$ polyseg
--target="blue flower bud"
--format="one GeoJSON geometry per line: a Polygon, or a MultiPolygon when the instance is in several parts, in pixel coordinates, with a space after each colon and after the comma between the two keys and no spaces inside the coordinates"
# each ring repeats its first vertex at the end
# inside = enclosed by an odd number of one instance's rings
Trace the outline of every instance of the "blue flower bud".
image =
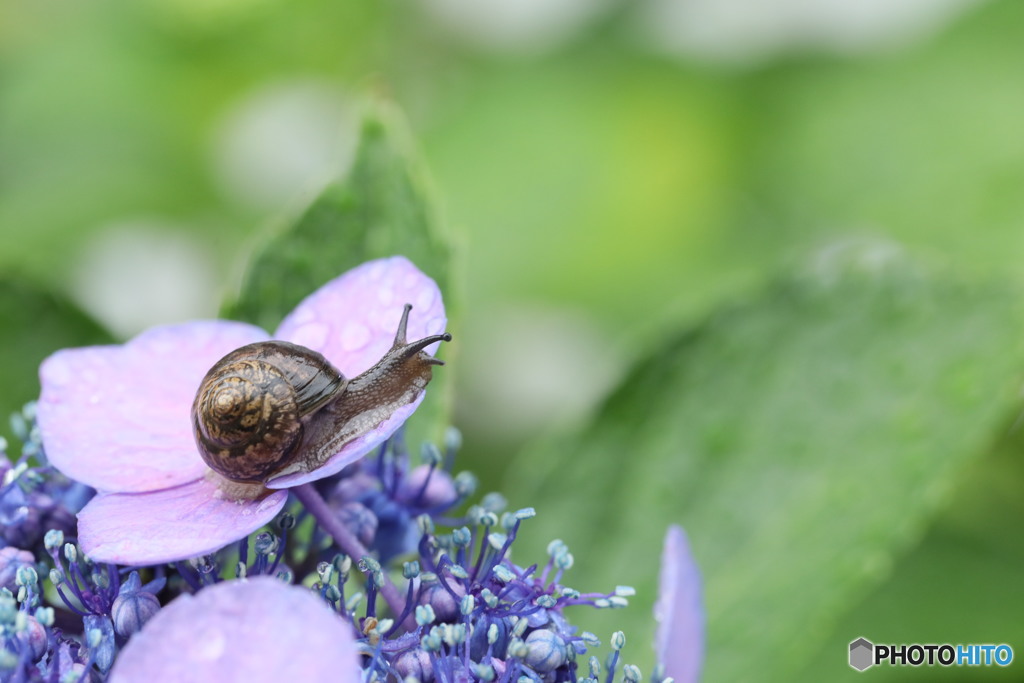
{"type": "Polygon", "coordinates": [[[419,600],[419,604],[432,606],[438,622],[450,622],[458,618],[461,598],[465,593],[461,585],[448,583],[455,596],[439,583],[428,584],[422,589],[419,600]]]}
{"type": "Polygon", "coordinates": [[[55,618],[55,613],[53,607],[38,607],[35,611],[34,615],[37,621],[45,627],[53,626],[55,618]]]}
{"type": "Polygon", "coordinates": [[[498,599],[496,595],[491,591],[487,588],[485,588],[481,591],[480,596],[488,607],[495,608],[498,603],[498,599]]]}
{"type": "Polygon", "coordinates": [[[31,564],[22,564],[16,571],[16,582],[18,586],[31,587],[35,586],[38,579],[38,575],[33,565],[31,564]]]}
{"type": "Polygon", "coordinates": [[[424,605],[418,605],[415,609],[415,618],[418,625],[422,626],[426,626],[435,622],[436,616],[434,611],[430,604],[426,604],[424,605]]]}
{"type": "Polygon", "coordinates": [[[465,595],[460,602],[460,611],[462,615],[467,616],[471,615],[475,608],[475,598],[471,595],[465,595]]]}
{"type": "Polygon", "coordinates": [[[44,545],[47,551],[52,551],[60,548],[64,543],[64,535],[63,531],[56,529],[51,529],[44,535],[44,545]]]}
{"type": "Polygon", "coordinates": [[[541,607],[549,609],[555,607],[557,603],[556,599],[550,595],[545,594],[538,596],[534,600],[534,604],[541,607]]]}
{"type": "Polygon", "coordinates": [[[255,537],[254,548],[256,553],[260,555],[268,555],[274,552],[277,548],[278,544],[278,540],[275,534],[268,532],[262,532],[255,537]]]}
{"type": "Polygon", "coordinates": [[[562,638],[552,631],[547,629],[538,629],[529,634],[525,642],[529,650],[524,659],[525,663],[539,673],[548,673],[563,665],[566,661],[566,647],[562,638]]]}
{"type": "Polygon", "coordinates": [[[119,636],[128,637],[139,631],[142,627],[160,608],[160,603],[154,594],[142,590],[138,572],[133,571],[126,582],[121,586],[118,596],[114,601],[111,610],[111,616],[114,628],[119,636]]]}
{"type": "Polygon", "coordinates": [[[469,545],[472,541],[472,532],[465,526],[452,531],[452,538],[453,542],[456,547],[464,547],[469,545]]]}
{"type": "Polygon", "coordinates": [[[504,565],[500,564],[493,567],[492,573],[497,580],[503,583],[508,583],[512,581],[516,578],[514,573],[504,565]]]}

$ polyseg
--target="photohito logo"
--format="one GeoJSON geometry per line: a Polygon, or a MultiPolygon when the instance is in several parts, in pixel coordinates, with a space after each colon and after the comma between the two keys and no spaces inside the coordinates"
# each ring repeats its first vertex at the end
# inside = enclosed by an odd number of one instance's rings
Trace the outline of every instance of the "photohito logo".
{"type": "Polygon", "coordinates": [[[875,644],[862,637],[849,643],[849,665],[859,671],[863,671],[877,664],[887,663],[892,666],[985,666],[1008,666],[1013,660],[1013,648],[1006,644],[893,644],[875,644]]]}

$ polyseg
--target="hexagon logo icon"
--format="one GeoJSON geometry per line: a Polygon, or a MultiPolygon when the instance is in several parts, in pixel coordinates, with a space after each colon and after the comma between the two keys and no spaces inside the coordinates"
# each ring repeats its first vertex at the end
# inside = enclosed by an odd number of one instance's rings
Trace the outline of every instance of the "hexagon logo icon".
{"type": "Polygon", "coordinates": [[[864,638],[860,637],[849,644],[849,665],[853,668],[862,672],[873,665],[873,644],[864,638]]]}

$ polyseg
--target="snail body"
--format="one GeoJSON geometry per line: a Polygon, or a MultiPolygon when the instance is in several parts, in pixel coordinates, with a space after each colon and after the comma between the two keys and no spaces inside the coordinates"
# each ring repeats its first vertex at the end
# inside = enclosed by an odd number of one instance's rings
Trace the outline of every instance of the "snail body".
{"type": "Polygon", "coordinates": [[[432,367],[444,363],[422,350],[437,341],[450,341],[450,334],[433,335],[410,343],[405,340],[410,305],[406,304],[392,348],[371,368],[350,381],[319,352],[288,342],[270,341],[246,345],[227,354],[210,369],[199,386],[191,411],[193,429],[199,453],[210,468],[233,482],[264,483],[273,476],[316,469],[352,440],[378,426],[399,407],[414,401],[431,379],[432,367]]]}

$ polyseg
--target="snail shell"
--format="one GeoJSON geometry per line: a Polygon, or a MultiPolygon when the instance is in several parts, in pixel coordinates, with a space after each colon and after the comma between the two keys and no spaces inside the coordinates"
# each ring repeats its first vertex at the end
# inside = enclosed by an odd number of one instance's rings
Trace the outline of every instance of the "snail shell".
{"type": "Polygon", "coordinates": [[[270,477],[297,471],[312,471],[341,449],[348,442],[380,424],[399,407],[414,400],[430,381],[432,366],[444,364],[422,350],[431,344],[452,339],[448,334],[435,335],[407,344],[406,327],[411,306],[406,304],[392,348],[374,367],[349,382],[321,353],[289,342],[275,341],[252,343],[229,353],[212,367],[201,383],[192,406],[193,431],[200,454],[210,468],[227,479],[238,482],[266,482],[270,477]]]}

